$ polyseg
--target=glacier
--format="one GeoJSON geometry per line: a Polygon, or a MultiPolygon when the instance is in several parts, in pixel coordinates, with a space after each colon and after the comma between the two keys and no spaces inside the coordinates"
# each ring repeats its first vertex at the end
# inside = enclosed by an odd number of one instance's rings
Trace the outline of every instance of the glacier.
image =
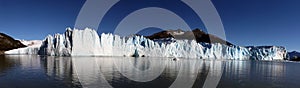
{"type": "Polygon", "coordinates": [[[287,53],[285,48],[280,46],[276,46],[262,47],[264,46],[256,47],[250,47],[236,46],[234,45],[230,46],[218,43],[208,44],[210,43],[198,43],[194,40],[187,40],[165,39],[171,41],[157,40],[151,40],[146,38],[142,36],[136,36],[122,37],[117,35],[101,33],[100,37],[95,30],[87,28],[83,30],[67,28],[65,33],[63,34],[48,35],[43,41],[40,45],[11,50],[4,53],[7,54],[33,54],[53,56],[134,56],[137,54],[142,57],[166,57],[187,58],[220,59],[248,60],[250,59],[257,60],[283,60],[287,58],[287,53]]]}
{"type": "Polygon", "coordinates": [[[21,43],[27,46],[27,47],[15,49],[8,51],[5,52],[5,54],[14,54],[18,55],[23,54],[30,54],[30,55],[34,54],[38,54],[38,51],[41,49],[39,49],[42,44],[43,41],[39,40],[34,40],[28,41],[24,40],[20,40],[21,43]]]}

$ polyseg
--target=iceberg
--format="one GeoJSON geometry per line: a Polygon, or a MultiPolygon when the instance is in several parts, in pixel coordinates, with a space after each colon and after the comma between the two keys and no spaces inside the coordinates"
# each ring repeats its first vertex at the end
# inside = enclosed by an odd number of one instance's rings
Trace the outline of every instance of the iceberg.
{"type": "Polygon", "coordinates": [[[82,30],[67,28],[65,34],[55,34],[54,36],[50,35],[46,37],[42,44],[38,47],[26,47],[26,50],[21,48],[5,52],[7,54],[16,54],[20,52],[23,52],[18,54],[33,54],[55,56],[129,56],[152,57],[165,57],[188,58],[197,58],[220,59],[225,59],[246,60],[250,59],[259,60],[283,60],[287,57],[287,53],[284,47],[277,46],[263,47],[247,47],[231,45],[231,46],[226,45],[218,43],[198,43],[194,40],[179,40],[173,39],[155,40],[151,40],[146,38],[142,36],[136,36],[122,37],[117,35],[101,33],[100,37],[95,30],[87,28],[82,30]]]}

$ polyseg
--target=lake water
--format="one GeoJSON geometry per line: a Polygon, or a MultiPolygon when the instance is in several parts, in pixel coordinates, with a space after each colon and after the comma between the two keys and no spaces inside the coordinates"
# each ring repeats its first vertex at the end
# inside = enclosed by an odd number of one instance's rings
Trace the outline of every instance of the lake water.
{"type": "Polygon", "coordinates": [[[24,55],[12,55],[10,56],[0,56],[0,88],[76,88],[87,87],[91,88],[96,87],[133,88],[185,88],[192,87],[197,88],[208,87],[231,88],[258,88],[256,87],[265,88],[296,88],[300,86],[300,63],[294,62],[266,61],[249,61],[227,60],[214,60],[190,59],[180,58],[180,60],[174,61],[170,58],[147,58],[111,57],[48,57],[24,55]]]}

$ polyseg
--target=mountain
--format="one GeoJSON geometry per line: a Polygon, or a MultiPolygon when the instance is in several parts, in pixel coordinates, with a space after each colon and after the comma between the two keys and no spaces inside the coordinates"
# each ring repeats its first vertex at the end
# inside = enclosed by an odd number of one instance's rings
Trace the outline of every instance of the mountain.
{"type": "Polygon", "coordinates": [[[294,51],[292,52],[288,52],[288,57],[289,55],[290,60],[295,61],[300,61],[300,52],[294,51]]]}
{"type": "Polygon", "coordinates": [[[11,37],[3,33],[0,33],[0,54],[3,54],[4,51],[6,51],[19,48],[23,47],[27,47],[19,41],[17,40],[15,40],[11,37]]]}
{"type": "Polygon", "coordinates": [[[184,31],[180,29],[176,30],[165,30],[154,34],[149,36],[145,36],[145,37],[150,39],[152,40],[156,39],[169,38],[174,38],[178,40],[182,40],[186,39],[191,40],[195,40],[199,43],[219,43],[223,44],[225,43],[227,45],[233,45],[233,44],[218,37],[210,34],[208,34],[203,31],[199,29],[197,29],[190,31],[184,31]]]}
{"type": "MultiPolygon", "coordinates": [[[[211,59],[224,59],[247,60],[251,59],[256,60],[283,60],[287,57],[285,47],[276,46],[266,47],[245,47],[232,45],[228,45],[219,43],[209,43],[201,42],[199,43],[193,40],[169,39],[173,42],[164,43],[166,42],[159,42],[147,38],[142,36],[137,36],[121,37],[117,35],[101,33],[100,37],[95,30],[86,28],[87,29],[82,30],[67,28],[67,31],[63,34],[55,34],[54,36],[50,35],[46,37],[46,38],[40,46],[41,47],[28,47],[12,50],[5,52],[5,54],[34,54],[54,56],[126,56],[131,57],[129,56],[154,57],[165,57],[188,58],[211,59]]],[[[184,34],[186,33],[179,32],[178,35],[184,34]]],[[[164,34],[159,36],[165,36],[164,34]]]]}

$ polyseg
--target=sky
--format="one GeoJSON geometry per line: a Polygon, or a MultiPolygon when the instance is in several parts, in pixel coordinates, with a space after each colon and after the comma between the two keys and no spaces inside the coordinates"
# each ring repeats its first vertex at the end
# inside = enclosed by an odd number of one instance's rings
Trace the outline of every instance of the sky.
{"type": "MultiPolygon", "coordinates": [[[[286,47],[288,51],[300,51],[300,34],[299,36],[300,28],[300,0],[212,0],[212,1],[220,16],[223,24],[227,40],[235,45],[248,46],[273,45],[286,47]]],[[[85,2],[85,0],[0,0],[0,31],[9,35],[17,39],[34,40],[41,40],[50,34],[52,35],[56,33],[63,33],[67,27],[74,27],[76,19],[81,9],[85,2]]],[[[107,29],[114,29],[119,21],[120,21],[128,14],[138,9],[145,7],[161,7],[172,11],[181,17],[191,25],[189,25],[192,29],[197,28],[207,31],[201,20],[190,8],[184,5],[181,5],[180,1],[174,0],[154,0],[155,3],[146,3],[152,0],[137,0],[133,2],[129,0],[125,1],[123,1],[112,7],[104,17],[99,26],[98,34],[99,33],[112,31],[107,29]]],[[[148,30],[144,33],[150,33],[148,30]]]]}

